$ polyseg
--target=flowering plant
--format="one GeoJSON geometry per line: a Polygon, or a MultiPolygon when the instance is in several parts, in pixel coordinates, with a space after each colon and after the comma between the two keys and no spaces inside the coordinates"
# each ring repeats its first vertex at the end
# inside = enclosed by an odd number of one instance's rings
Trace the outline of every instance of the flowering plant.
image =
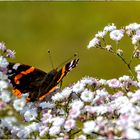
{"type": "Polygon", "coordinates": [[[3,43],[0,44],[1,55],[0,58],[0,91],[1,89],[0,98],[0,138],[17,138],[21,139],[26,138],[42,138],[53,139],[51,138],[60,139],[91,139],[95,138],[100,139],[140,139],[140,70],[140,64],[135,67],[136,76],[133,72],[131,66],[132,60],[140,58],[140,24],[133,23],[129,25],[120,29],[119,29],[113,24],[106,26],[103,31],[98,32],[95,36],[89,43],[88,48],[97,48],[102,49],[111,53],[119,57],[122,61],[127,67],[131,75],[130,76],[124,75],[118,78],[111,79],[109,80],[93,78],[94,77],[85,77],[73,84],[61,90],[57,90],[50,98],[48,102],[47,101],[39,102],[34,102],[26,103],[25,99],[28,93],[24,94],[19,98],[14,97],[10,91],[11,87],[6,74],[8,63],[7,58],[13,58],[16,52],[7,49],[3,43]],[[132,45],[134,45],[134,51],[133,51],[129,61],[126,60],[124,56],[124,51],[119,47],[119,43],[125,35],[128,35],[132,41],[132,45]],[[109,34],[111,40],[116,42],[116,49],[111,44],[107,44],[105,37],[109,34]]]}

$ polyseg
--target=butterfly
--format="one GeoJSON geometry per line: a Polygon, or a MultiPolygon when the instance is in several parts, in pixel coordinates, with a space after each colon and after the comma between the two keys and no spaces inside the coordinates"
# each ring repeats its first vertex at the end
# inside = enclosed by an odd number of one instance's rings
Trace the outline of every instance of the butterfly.
{"type": "Polygon", "coordinates": [[[56,68],[47,73],[43,71],[32,66],[27,65],[18,63],[12,63],[10,62],[7,68],[8,69],[7,72],[8,78],[13,87],[13,89],[12,91],[15,96],[20,97],[25,93],[29,93],[28,97],[26,99],[27,102],[41,101],[45,99],[49,94],[56,90],[57,86],[61,83],[62,79],[66,76],[68,72],[75,68],[78,63],[79,59],[73,59],[67,63],[61,68],[60,69],[56,68]]]}

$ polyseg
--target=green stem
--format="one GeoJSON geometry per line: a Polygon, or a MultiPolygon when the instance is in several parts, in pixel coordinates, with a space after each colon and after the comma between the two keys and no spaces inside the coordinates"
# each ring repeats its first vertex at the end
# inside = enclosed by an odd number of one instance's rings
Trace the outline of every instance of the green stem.
{"type": "MultiPolygon", "coordinates": [[[[135,77],[131,69],[131,67],[129,63],[131,62],[127,63],[127,62],[123,57],[112,50],[109,51],[109,52],[116,56],[118,56],[124,63],[126,65],[128,69],[130,74],[131,74],[133,80],[135,77]]],[[[99,48],[107,51],[106,48],[102,47],[97,47],[99,48]]]]}

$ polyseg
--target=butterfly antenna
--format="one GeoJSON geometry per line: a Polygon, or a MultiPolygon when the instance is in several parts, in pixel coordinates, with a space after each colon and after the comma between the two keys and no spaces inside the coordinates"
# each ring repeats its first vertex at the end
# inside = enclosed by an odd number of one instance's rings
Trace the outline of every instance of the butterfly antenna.
{"type": "Polygon", "coordinates": [[[77,56],[77,53],[74,54],[74,55],[69,58],[65,61],[63,62],[59,65],[58,65],[56,69],[59,68],[68,62],[73,59],[77,56]]]}
{"type": "Polygon", "coordinates": [[[48,54],[51,65],[54,70],[54,67],[52,59],[50,50],[48,50],[48,54]]]}

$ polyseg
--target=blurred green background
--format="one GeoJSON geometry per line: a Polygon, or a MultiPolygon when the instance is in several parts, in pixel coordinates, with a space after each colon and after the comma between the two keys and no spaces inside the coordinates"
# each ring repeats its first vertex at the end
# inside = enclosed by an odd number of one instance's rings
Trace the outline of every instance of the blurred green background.
{"type": "MultiPolygon", "coordinates": [[[[55,66],[57,66],[73,55],[75,53],[79,53],[80,62],[76,69],[73,70],[65,79],[63,83],[65,85],[67,85],[78,80],[84,76],[91,76],[101,78],[111,78],[118,77],[124,74],[128,74],[127,70],[121,61],[114,56],[105,52],[101,50],[93,49],[88,50],[86,47],[89,42],[97,31],[101,30],[108,24],[113,22],[119,27],[127,25],[130,23],[136,22],[140,23],[140,2],[0,2],[0,41],[5,42],[7,47],[16,51],[16,57],[13,61],[27,64],[32,65],[43,70],[47,72],[51,70],[51,66],[48,57],[47,50],[50,49],[53,61],[55,66]]],[[[121,44],[125,50],[129,54],[132,50],[131,41],[126,39],[121,44]]]]}

